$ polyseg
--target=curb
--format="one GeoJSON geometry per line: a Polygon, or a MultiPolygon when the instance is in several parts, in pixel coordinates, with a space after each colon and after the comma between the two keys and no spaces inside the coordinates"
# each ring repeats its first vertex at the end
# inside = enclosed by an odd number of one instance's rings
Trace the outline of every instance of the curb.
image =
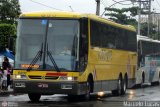
{"type": "Polygon", "coordinates": [[[13,91],[2,91],[4,92],[0,92],[0,97],[2,95],[6,95],[13,94],[13,91]]]}
{"type": "Polygon", "coordinates": [[[10,89],[6,90],[0,90],[0,95],[5,95],[14,94],[14,93],[13,89],[8,88],[10,89]]]}

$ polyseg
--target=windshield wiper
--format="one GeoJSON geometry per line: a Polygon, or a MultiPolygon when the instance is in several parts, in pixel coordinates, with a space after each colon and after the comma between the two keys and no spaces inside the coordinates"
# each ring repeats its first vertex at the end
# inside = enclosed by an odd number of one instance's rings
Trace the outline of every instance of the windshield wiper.
{"type": "Polygon", "coordinates": [[[49,57],[54,67],[57,72],[60,72],[60,70],[55,61],[50,51],[48,51],[48,43],[47,46],[47,54],[49,57]]]}
{"type": "Polygon", "coordinates": [[[27,71],[33,70],[32,69],[32,68],[39,59],[41,60],[39,61],[41,61],[43,50],[43,44],[42,42],[41,49],[42,50],[38,51],[38,52],[32,61],[29,65],[29,68],[28,66],[27,71]]]}

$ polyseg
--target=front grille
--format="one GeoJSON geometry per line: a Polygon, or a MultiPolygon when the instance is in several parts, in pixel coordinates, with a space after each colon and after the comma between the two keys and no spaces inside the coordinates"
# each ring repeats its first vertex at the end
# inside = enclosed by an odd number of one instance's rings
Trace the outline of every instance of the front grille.
{"type": "Polygon", "coordinates": [[[45,79],[56,80],[60,77],[57,76],[45,76],[45,79]]]}
{"type": "Polygon", "coordinates": [[[42,77],[40,76],[29,76],[30,79],[42,79],[42,77]]]}
{"type": "Polygon", "coordinates": [[[36,79],[49,80],[56,80],[60,77],[58,76],[29,76],[30,79],[36,79]]]}

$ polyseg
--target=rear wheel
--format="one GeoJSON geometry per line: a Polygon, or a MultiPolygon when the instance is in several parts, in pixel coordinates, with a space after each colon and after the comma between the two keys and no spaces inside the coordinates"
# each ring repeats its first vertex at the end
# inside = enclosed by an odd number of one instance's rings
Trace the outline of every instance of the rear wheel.
{"type": "Polygon", "coordinates": [[[160,86],[160,71],[159,73],[159,79],[158,80],[160,86]]]}
{"type": "Polygon", "coordinates": [[[126,92],[127,86],[128,82],[127,84],[128,79],[127,81],[127,76],[125,76],[123,80],[121,92],[121,95],[124,95],[126,92]]]}
{"type": "Polygon", "coordinates": [[[157,85],[160,85],[160,71],[158,77],[157,85]]]}
{"type": "Polygon", "coordinates": [[[118,80],[117,87],[117,89],[116,90],[112,90],[112,94],[115,96],[118,96],[122,94],[122,86],[123,88],[122,84],[122,80],[121,75],[118,80]]]}
{"type": "Polygon", "coordinates": [[[145,73],[143,71],[142,75],[141,86],[145,83],[145,73]]]}
{"type": "Polygon", "coordinates": [[[28,95],[30,100],[33,102],[38,102],[40,99],[41,95],[39,94],[33,93],[29,93],[28,95]]]}
{"type": "Polygon", "coordinates": [[[160,74],[159,72],[158,79],[159,80],[152,82],[151,81],[151,86],[159,85],[160,83],[160,74]]]}

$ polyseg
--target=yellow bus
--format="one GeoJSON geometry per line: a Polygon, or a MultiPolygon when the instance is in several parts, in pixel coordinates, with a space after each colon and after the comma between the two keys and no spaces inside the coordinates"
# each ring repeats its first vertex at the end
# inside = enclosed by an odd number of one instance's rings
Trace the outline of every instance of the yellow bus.
{"type": "Polygon", "coordinates": [[[111,90],[113,95],[120,95],[125,94],[127,87],[132,87],[135,83],[135,72],[137,68],[137,44],[136,31],[133,27],[129,26],[121,25],[106,19],[101,18],[95,15],[89,14],[83,14],[71,12],[49,11],[43,12],[37,12],[23,13],[20,17],[18,22],[17,39],[16,49],[15,68],[13,71],[13,76],[14,78],[13,83],[14,91],[17,93],[27,93],[31,101],[39,101],[41,95],[58,94],[67,94],[70,98],[78,96],[81,96],[87,99],[90,97],[90,93],[94,93],[107,91],[111,90]]]}

